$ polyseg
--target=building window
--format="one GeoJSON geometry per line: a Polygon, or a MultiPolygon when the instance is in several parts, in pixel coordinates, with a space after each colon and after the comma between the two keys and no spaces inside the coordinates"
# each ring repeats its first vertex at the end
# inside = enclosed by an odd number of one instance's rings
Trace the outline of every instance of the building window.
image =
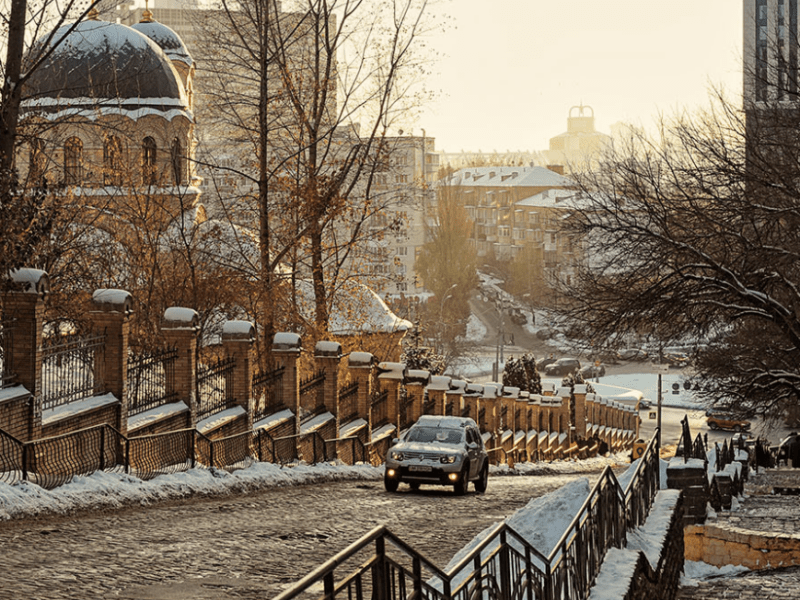
{"type": "Polygon", "coordinates": [[[31,186],[40,187],[44,182],[44,178],[46,162],[44,143],[41,139],[33,139],[30,144],[29,165],[29,170],[28,179],[31,186]]]}
{"type": "Polygon", "coordinates": [[[395,178],[395,182],[398,183],[408,183],[409,180],[408,175],[402,174],[404,175],[396,175],[395,178]]]}
{"type": "Polygon", "coordinates": [[[64,183],[68,185],[81,185],[83,182],[83,174],[82,155],[83,145],[81,140],[76,137],[72,137],[66,140],[64,147],[64,183]]]}
{"type": "Polygon", "coordinates": [[[157,185],[157,147],[154,139],[149,136],[143,139],[142,150],[142,183],[147,186],[157,185]]]}
{"type": "Polygon", "coordinates": [[[110,136],[106,138],[104,145],[104,185],[113,186],[120,186],[122,183],[122,147],[119,138],[115,136],[110,136]]]}
{"type": "Polygon", "coordinates": [[[184,182],[185,160],[184,160],[182,144],[178,138],[174,138],[171,148],[171,160],[173,176],[174,185],[182,185],[184,182]]]}
{"type": "Polygon", "coordinates": [[[407,246],[399,246],[396,251],[397,255],[402,256],[407,256],[408,252],[408,250],[407,246]]]}
{"type": "Polygon", "coordinates": [[[407,284],[404,282],[400,282],[396,283],[396,288],[398,292],[403,292],[407,291],[407,284]]]}

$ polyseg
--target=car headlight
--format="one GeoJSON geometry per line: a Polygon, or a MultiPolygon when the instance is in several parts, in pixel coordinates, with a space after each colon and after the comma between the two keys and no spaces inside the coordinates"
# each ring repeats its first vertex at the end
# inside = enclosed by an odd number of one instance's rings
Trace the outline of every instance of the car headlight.
{"type": "Polygon", "coordinates": [[[399,451],[391,451],[390,454],[391,459],[398,461],[403,461],[404,457],[403,453],[399,451]]]}
{"type": "Polygon", "coordinates": [[[455,455],[445,455],[440,457],[440,462],[444,464],[452,464],[456,462],[458,457],[455,455]]]}

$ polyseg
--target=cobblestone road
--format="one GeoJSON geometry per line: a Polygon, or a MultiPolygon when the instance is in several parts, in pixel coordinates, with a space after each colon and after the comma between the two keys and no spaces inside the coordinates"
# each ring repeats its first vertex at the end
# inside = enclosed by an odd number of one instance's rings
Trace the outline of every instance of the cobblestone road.
{"type": "MultiPolygon", "coordinates": [[[[0,523],[0,598],[20,600],[99,599],[159,600],[184,599],[270,598],[377,525],[384,524],[405,541],[441,567],[476,534],[537,497],[557,488],[579,476],[540,476],[492,477],[486,494],[479,495],[472,491],[465,497],[455,496],[449,488],[427,488],[415,493],[402,486],[399,494],[386,494],[380,481],[340,482],[268,490],[245,496],[204,499],[95,514],[0,523]]],[[[588,476],[593,483],[598,474],[588,476]]]]}
{"type": "Polygon", "coordinates": [[[738,576],[722,577],[716,580],[700,581],[698,586],[684,586],[680,588],[676,600],[721,600],[725,599],[780,600],[788,599],[797,600],[800,589],[800,567],[789,567],[791,568],[747,572],[738,576]]]}

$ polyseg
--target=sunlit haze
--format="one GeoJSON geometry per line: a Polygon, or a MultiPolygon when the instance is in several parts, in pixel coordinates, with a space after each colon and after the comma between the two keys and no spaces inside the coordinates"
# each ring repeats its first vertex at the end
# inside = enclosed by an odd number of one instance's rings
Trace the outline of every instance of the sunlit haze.
{"type": "Polygon", "coordinates": [[[435,7],[435,18],[449,15],[452,27],[430,41],[434,48],[447,55],[435,65],[430,87],[442,94],[437,102],[424,111],[417,125],[436,139],[437,149],[450,152],[469,151],[546,150],[549,139],[565,131],[569,108],[582,103],[594,108],[597,130],[610,134],[610,125],[621,120],[649,126],[659,114],[707,105],[710,86],[722,86],[733,101],[740,102],[742,83],[742,2],[734,0],[673,0],[667,3],[642,0],[445,0],[435,7]]]}

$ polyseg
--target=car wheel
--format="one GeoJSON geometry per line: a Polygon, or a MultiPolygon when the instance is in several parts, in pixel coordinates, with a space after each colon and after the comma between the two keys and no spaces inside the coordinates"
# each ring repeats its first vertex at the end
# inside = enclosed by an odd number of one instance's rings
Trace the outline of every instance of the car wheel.
{"type": "Polygon", "coordinates": [[[486,491],[488,483],[488,461],[485,461],[478,480],[475,481],[474,484],[476,492],[480,493],[484,493],[486,491]]]}
{"type": "Polygon", "coordinates": [[[399,481],[397,479],[393,479],[385,477],[384,480],[384,485],[387,492],[393,493],[397,491],[399,485],[399,481]]]}
{"type": "Polygon", "coordinates": [[[454,485],[454,490],[455,494],[460,496],[466,494],[468,486],[469,480],[469,465],[467,464],[463,470],[459,479],[454,485]]]}
{"type": "Polygon", "coordinates": [[[734,426],[733,429],[735,432],[741,432],[742,428],[741,426],[737,424],[737,425],[734,426]]]}
{"type": "Polygon", "coordinates": [[[712,422],[708,424],[709,428],[713,430],[717,430],[719,429],[719,425],[715,422],[712,422]]]}
{"type": "Polygon", "coordinates": [[[412,490],[419,490],[420,486],[420,483],[418,482],[413,482],[409,483],[409,485],[412,490]]]}

